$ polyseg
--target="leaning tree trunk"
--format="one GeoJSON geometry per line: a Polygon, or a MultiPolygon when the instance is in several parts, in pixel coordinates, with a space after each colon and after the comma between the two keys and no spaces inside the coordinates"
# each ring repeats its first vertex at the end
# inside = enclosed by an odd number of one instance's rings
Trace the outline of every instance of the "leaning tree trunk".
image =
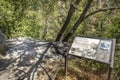
{"type": "Polygon", "coordinates": [[[88,11],[93,0],[88,0],[88,1],[81,15],[74,25],[72,29],[70,31],[65,37],[63,41],[66,42],[69,40],[69,39],[75,32],[84,19],[85,16],[88,11]]]}
{"type": "MultiPolygon", "coordinates": [[[[61,41],[61,39],[67,27],[70,22],[72,16],[75,11],[75,8],[73,4],[71,3],[70,7],[66,20],[63,25],[60,31],[57,36],[56,41],[61,41]]],[[[77,6],[81,0],[77,0],[73,3],[77,6]]]]}

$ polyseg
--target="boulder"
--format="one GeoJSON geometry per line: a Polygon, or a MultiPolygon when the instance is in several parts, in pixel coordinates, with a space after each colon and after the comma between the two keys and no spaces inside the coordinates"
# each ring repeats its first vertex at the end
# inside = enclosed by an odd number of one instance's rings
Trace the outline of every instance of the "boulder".
{"type": "Polygon", "coordinates": [[[64,60],[63,55],[65,51],[65,48],[61,51],[57,49],[62,48],[64,47],[63,43],[61,46],[60,44],[62,43],[57,43],[45,42],[37,40],[32,38],[28,38],[24,37],[25,38],[18,38],[7,40],[7,41],[6,45],[8,50],[6,52],[6,56],[2,59],[0,61],[0,80],[54,80],[58,71],[61,67],[63,67],[64,60]]]}
{"type": "Polygon", "coordinates": [[[1,30],[0,28],[0,55],[5,55],[6,53],[6,38],[4,34],[1,30]]]}

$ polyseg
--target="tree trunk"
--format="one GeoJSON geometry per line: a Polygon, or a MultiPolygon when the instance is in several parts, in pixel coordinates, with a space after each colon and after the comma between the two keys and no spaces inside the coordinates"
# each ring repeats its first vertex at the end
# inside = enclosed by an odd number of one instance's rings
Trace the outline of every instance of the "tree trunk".
{"type": "Polygon", "coordinates": [[[48,19],[49,18],[45,17],[45,24],[44,22],[45,28],[44,29],[42,38],[45,39],[46,35],[47,35],[49,26],[48,25],[48,19]]]}
{"type": "Polygon", "coordinates": [[[65,37],[63,41],[66,42],[69,40],[69,39],[75,32],[81,23],[83,21],[85,16],[88,11],[93,0],[88,0],[88,1],[81,15],[74,25],[72,29],[70,31],[65,37]]]}
{"type": "MultiPolygon", "coordinates": [[[[75,11],[75,8],[71,2],[70,8],[66,19],[66,20],[61,29],[57,36],[56,41],[61,41],[61,39],[67,27],[70,22],[72,15],[75,11]]],[[[74,4],[77,6],[81,0],[76,0],[74,4]]]]}

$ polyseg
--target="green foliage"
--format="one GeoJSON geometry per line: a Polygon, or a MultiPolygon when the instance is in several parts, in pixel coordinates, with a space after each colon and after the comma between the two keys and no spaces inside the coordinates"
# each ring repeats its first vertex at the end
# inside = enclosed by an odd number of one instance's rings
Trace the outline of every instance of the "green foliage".
{"type": "Polygon", "coordinates": [[[120,63],[119,65],[120,61],[120,48],[118,47],[116,47],[115,58],[114,68],[114,72],[113,76],[114,74],[113,79],[118,80],[120,79],[120,75],[119,77],[120,71],[120,63]]]}
{"type": "MultiPolygon", "coordinates": [[[[49,40],[50,41],[54,41],[61,28],[61,27],[65,21],[70,5],[71,2],[74,2],[71,0],[0,0],[0,27],[5,34],[6,34],[7,38],[20,37],[31,37],[39,39],[49,40]]],[[[117,39],[117,42],[120,42],[120,10],[114,10],[116,11],[111,11],[101,12],[91,16],[83,21],[79,26],[74,36],[89,36],[98,37],[109,38],[113,38],[117,39]]],[[[78,6],[77,7],[74,14],[73,15],[69,25],[65,32],[64,38],[67,33],[68,33],[74,24],[81,14],[87,0],[82,0],[78,6]]],[[[115,56],[115,77],[118,77],[118,74],[120,74],[120,67],[119,63],[120,63],[119,57],[120,57],[119,53],[120,49],[117,49],[115,56]]],[[[87,14],[92,12],[98,9],[100,9],[100,7],[98,3],[99,1],[94,0],[90,9],[87,14]]],[[[110,0],[110,2],[108,3],[104,3],[106,4],[102,6],[108,8],[114,5],[118,6],[120,5],[119,0],[110,0]]],[[[96,67],[92,70],[103,70],[101,69],[106,67],[107,66],[102,66],[93,62],[86,62],[88,61],[84,62],[88,65],[93,65],[91,66],[96,67]]],[[[71,61],[70,65],[76,65],[75,61],[73,64],[71,61]]],[[[73,37],[72,37],[70,41],[72,41],[73,37]]]]}
{"type": "Polygon", "coordinates": [[[111,19],[112,23],[107,25],[105,35],[106,33],[107,37],[112,38],[114,38],[118,41],[116,42],[120,42],[120,34],[119,36],[120,32],[120,16],[119,18],[120,14],[118,13],[117,12],[116,16],[115,16],[111,19]]]}
{"type": "MultiPolygon", "coordinates": [[[[10,3],[9,5],[9,2],[2,0],[0,2],[0,12],[1,10],[0,15],[0,25],[2,29],[7,35],[10,33],[9,29],[11,28],[13,20],[15,19],[13,15],[13,7],[10,3]],[[6,25],[6,23],[7,23],[7,24],[6,25]]],[[[8,36],[8,37],[9,37],[10,36],[8,36]]]]}
{"type": "Polygon", "coordinates": [[[0,27],[3,31],[6,34],[7,38],[19,37],[28,36],[26,37],[31,37],[39,39],[42,39],[43,34],[44,36],[44,31],[46,27],[46,25],[48,30],[45,36],[47,36],[43,39],[50,40],[48,39],[53,40],[56,35],[56,33],[55,35],[56,30],[55,28],[59,28],[60,26],[57,19],[53,19],[55,18],[59,18],[60,20],[59,16],[56,16],[54,15],[59,14],[56,9],[61,6],[57,6],[56,2],[58,1],[54,0],[50,0],[52,1],[47,0],[43,0],[39,1],[35,0],[34,1],[24,0],[15,0],[17,1],[11,0],[1,0],[0,3],[0,12],[1,10],[0,17],[0,27]],[[46,21],[47,19],[47,23],[46,21]],[[54,35],[52,35],[53,33],[54,35]],[[55,26],[56,25],[58,26],[55,26]]]}
{"type": "MultiPolygon", "coordinates": [[[[15,0],[17,1],[11,0],[0,0],[0,12],[1,10],[0,17],[0,22],[1,28],[8,38],[23,36],[27,36],[40,39],[50,40],[54,40],[58,33],[61,27],[65,21],[70,5],[71,1],[67,0],[66,1],[60,0],[39,0],[41,1],[36,0],[32,1],[26,0],[15,0]]],[[[107,11],[109,12],[104,12],[94,15],[87,19],[81,24],[80,23],[79,27],[76,32],[75,35],[80,36],[90,36],[116,38],[119,43],[119,35],[118,35],[120,32],[119,25],[119,21],[120,17],[119,16],[120,14],[118,14],[119,10],[117,11],[112,11],[114,12],[107,11]]],[[[72,17],[71,21],[67,28],[64,36],[68,33],[76,21],[79,17],[83,10],[83,8],[86,2],[86,0],[85,1],[81,1],[73,16],[72,17]]],[[[89,12],[91,12],[95,10],[95,9],[99,9],[99,7],[100,6],[96,5],[90,9],[89,12]]],[[[111,1],[111,3],[107,3],[107,6],[109,6],[109,4],[113,4],[114,2],[115,1],[111,1]]],[[[94,0],[93,5],[96,3],[94,0]]],[[[98,2],[97,3],[98,5],[98,2]]]]}

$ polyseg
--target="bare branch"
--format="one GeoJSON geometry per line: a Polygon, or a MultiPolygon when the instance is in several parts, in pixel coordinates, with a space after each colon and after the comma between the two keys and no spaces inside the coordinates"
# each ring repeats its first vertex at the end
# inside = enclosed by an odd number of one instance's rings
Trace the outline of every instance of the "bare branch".
{"type": "Polygon", "coordinates": [[[93,0],[88,0],[86,5],[84,9],[79,18],[73,26],[71,30],[69,32],[65,37],[63,41],[66,42],[69,40],[69,39],[77,29],[79,25],[80,25],[88,11],[90,7],[93,0]]]}
{"type": "MultiPolygon", "coordinates": [[[[67,17],[62,27],[61,28],[61,29],[57,36],[56,41],[61,41],[62,37],[63,36],[65,31],[67,27],[70,22],[72,16],[75,11],[75,8],[71,2],[70,8],[68,12],[67,17]]],[[[82,1],[80,0],[76,0],[74,3],[76,6],[82,1]]]]}
{"type": "Polygon", "coordinates": [[[111,10],[120,9],[118,6],[117,8],[115,7],[111,8],[108,8],[100,9],[90,13],[83,18],[85,19],[91,16],[100,12],[108,11],[111,10]]]}
{"type": "Polygon", "coordinates": [[[75,9],[80,11],[80,10],[77,6],[77,4],[76,6],[73,2],[72,5],[75,9]]]}

